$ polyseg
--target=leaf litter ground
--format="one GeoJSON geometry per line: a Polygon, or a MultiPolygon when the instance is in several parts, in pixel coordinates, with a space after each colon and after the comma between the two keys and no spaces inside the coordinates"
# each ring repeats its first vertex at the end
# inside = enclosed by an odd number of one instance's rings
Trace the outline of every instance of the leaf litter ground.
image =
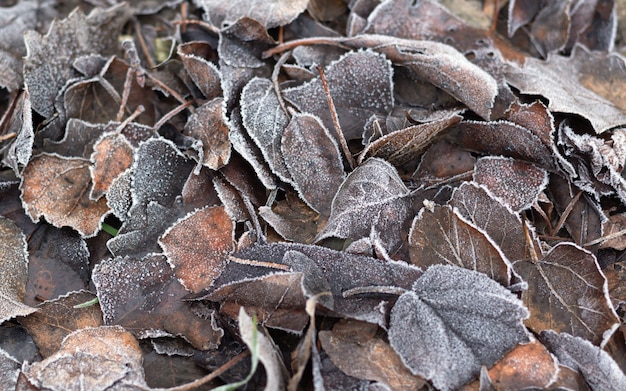
{"type": "Polygon", "coordinates": [[[101,7],[88,3],[20,0],[0,8],[0,244],[0,383],[4,389],[44,390],[261,389],[453,390],[518,389],[626,390],[626,263],[626,129],[623,1],[488,1],[380,0],[173,1],[138,0],[101,7]]]}

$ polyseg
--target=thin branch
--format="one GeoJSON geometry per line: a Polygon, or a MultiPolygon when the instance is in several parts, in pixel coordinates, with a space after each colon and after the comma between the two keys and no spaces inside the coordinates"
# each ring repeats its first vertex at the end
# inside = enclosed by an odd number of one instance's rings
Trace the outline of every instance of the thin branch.
{"type": "Polygon", "coordinates": [[[341,147],[352,171],[356,167],[356,163],[349,149],[342,130],[339,121],[337,113],[332,98],[330,94],[329,87],[322,66],[317,67],[320,77],[326,96],[331,115],[337,136],[340,143],[341,147]]]}
{"type": "Polygon", "coordinates": [[[190,100],[178,106],[162,117],[154,126],[154,130],[157,131],[168,121],[176,115],[191,105],[194,101],[190,100]]]}

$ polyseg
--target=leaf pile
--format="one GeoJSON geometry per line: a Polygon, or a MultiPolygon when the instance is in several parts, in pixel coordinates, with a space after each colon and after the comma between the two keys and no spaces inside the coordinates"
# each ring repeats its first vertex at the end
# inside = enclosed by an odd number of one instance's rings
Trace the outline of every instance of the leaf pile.
{"type": "Polygon", "coordinates": [[[133,1],[102,8],[85,3],[20,0],[0,9],[0,271],[0,383],[8,389],[224,389],[407,390],[550,389],[625,390],[626,235],[626,67],[617,1],[566,1],[302,0],[252,1],[133,1]]]}

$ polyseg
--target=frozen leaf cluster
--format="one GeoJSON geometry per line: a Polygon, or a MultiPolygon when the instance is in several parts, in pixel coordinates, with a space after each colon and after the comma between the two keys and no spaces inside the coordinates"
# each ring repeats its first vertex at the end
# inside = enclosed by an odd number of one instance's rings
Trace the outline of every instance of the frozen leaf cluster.
{"type": "Polygon", "coordinates": [[[168,389],[193,388],[413,390],[554,389],[622,390],[625,386],[625,291],[626,141],[624,37],[615,2],[553,0],[496,2],[419,0],[167,1],[140,0],[111,4],[17,0],[0,9],[0,381],[16,389],[168,389]]]}

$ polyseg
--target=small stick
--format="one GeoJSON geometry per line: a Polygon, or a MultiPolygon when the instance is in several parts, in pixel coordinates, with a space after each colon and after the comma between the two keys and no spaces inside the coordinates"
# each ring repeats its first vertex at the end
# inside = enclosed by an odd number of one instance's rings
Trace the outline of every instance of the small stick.
{"type": "Polygon", "coordinates": [[[219,35],[220,31],[218,28],[206,22],[200,20],[190,19],[187,19],[179,21],[174,21],[173,24],[178,25],[186,25],[188,24],[197,25],[203,28],[216,35],[219,35]]]}
{"type": "Polygon", "coordinates": [[[291,270],[291,267],[287,265],[279,264],[271,262],[256,261],[234,257],[235,256],[228,256],[229,261],[240,264],[255,266],[265,267],[277,269],[287,271],[291,270]]]}
{"type": "Polygon", "coordinates": [[[617,238],[621,236],[626,235],[626,229],[622,229],[622,230],[596,239],[591,241],[584,244],[583,247],[589,247],[610,240],[617,238]]]}
{"type": "Polygon", "coordinates": [[[345,38],[341,38],[316,37],[306,38],[285,42],[263,52],[261,57],[265,59],[274,55],[294,48],[300,46],[323,45],[328,45],[337,46],[342,48],[349,49],[349,48],[341,43],[345,38]]]}
{"type": "Polygon", "coordinates": [[[137,34],[137,37],[142,50],[147,60],[149,69],[152,69],[156,67],[156,65],[149,52],[149,50],[146,43],[142,33],[141,30],[141,26],[136,18],[134,18],[133,23],[134,28],[137,34]]]}
{"type": "Polygon", "coordinates": [[[289,119],[291,116],[287,109],[285,104],[279,87],[278,78],[282,66],[287,60],[291,54],[290,52],[285,52],[279,59],[275,65],[271,78],[275,93],[282,110],[286,114],[289,119]]]}
{"type": "Polygon", "coordinates": [[[527,245],[529,249],[532,262],[534,263],[538,262],[539,259],[537,253],[535,249],[534,243],[530,235],[527,224],[526,223],[526,219],[524,214],[522,214],[522,220],[523,230],[527,245]]]}
{"type": "Polygon", "coordinates": [[[11,132],[0,136],[0,142],[2,142],[13,138],[16,137],[16,133],[15,132],[11,132]]]}
{"type": "Polygon", "coordinates": [[[124,88],[122,96],[122,100],[120,104],[119,110],[116,117],[116,122],[122,121],[130,93],[132,83],[132,79],[134,72],[135,74],[135,69],[129,66],[126,76],[124,84],[124,88]]]}
{"type": "Polygon", "coordinates": [[[170,388],[162,389],[155,389],[153,390],[166,391],[187,391],[196,390],[200,386],[206,383],[215,379],[222,374],[230,369],[242,360],[250,355],[250,351],[246,350],[233,358],[216,370],[209,374],[192,382],[183,385],[170,388]]]}
{"type": "Polygon", "coordinates": [[[191,105],[194,101],[190,100],[178,106],[162,117],[154,126],[154,130],[157,131],[161,127],[168,121],[183,110],[191,105]]]}
{"type": "Polygon", "coordinates": [[[491,37],[495,33],[497,26],[498,13],[498,9],[499,3],[498,5],[498,0],[494,0],[493,3],[493,8],[494,6],[492,17],[492,22],[488,35],[491,37]]]}
{"type": "Polygon", "coordinates": [[[116,128],[116,132],[119,133],[131,122],[137,117],[145,111],[145,109],[143,105],[139,105],[136,109],[127,119],[120,123],[120,125],[116,128]]]}
{"type": "Polygon", "coordinates": [[[574,206],[579,199],[582,194],[582,191],[579,191],[572,199],[567,206],[556,225],[553,232],[555,235],[562,228],[565,222],[565,221],[571,212],[574,206]]]}
{"type": "Polygon", "coordinates": [[[320,75],[320,77],[326,96],[331,115],[338,139],[345,155],[352,170],[356,167],[356,163],[349,149],[339,122],[337,113],[331,96],[326,78],[322,66],[318,66],[317,69],[320,75]]]}

